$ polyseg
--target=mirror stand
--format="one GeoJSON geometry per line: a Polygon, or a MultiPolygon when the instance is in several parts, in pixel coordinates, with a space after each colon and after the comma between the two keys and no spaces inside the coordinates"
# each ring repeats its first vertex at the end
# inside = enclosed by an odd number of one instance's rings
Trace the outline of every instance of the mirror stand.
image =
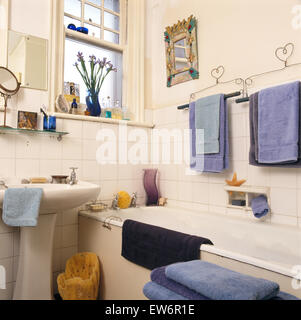
{"type": "Polygon", "coordinates": [[[1,92],[1,97],[3,97],[4,101],[4,125],[0,126],[0,128],[12,128],[8,126],[6,124],[7,108],[7,103],[8,99],[12,98],[11,97],[10,95],[6,95],[2,93],[1,92]]]}

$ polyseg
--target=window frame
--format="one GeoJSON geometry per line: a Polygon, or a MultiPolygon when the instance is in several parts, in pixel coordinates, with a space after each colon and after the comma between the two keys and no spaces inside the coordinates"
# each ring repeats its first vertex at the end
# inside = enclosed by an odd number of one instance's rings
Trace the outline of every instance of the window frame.
{"type": "MultiPolygon", "coordinates": [[[[120,11],[121,15],[120,22],[120,44],[116,44],[71,30],[64,27],[64,1],[60,0],[51,0],[51,33],[50,46],[51,50],[50,59],[50,70],[49,103],[50,111],[60,118],[70,118],[70,114],[56,113],[55,108],[56,97],[63,92],[64,80],[64,63],[65,41],[66,37],[93,45],[98,45],[106,49],[117,51],[123,54],[122,96],[122,105],[128,108],[134,116],[133,121],[137,123],[144,123],[144,76],[145,24],[145,0],[120,0],[120,11]],[[127,23],[128,20],[132,23],[127,23]]],[[[103,122],[103,118],[97,118],[85,116],[78,116],[78,120],[95,121],[103,122]]]]}
{"type": "MultiPolygon", "coordinates": [[[[89,24],[93,26],[97,27],[101,29],[101,38],[93,37],[92,38],[98,41],[104,41],[108,46],[111,42],[104,40],[104,31],[108,31],[119,35],[119,44],[112,43],[119,47],[119,50],[123,50],[123,48],[124,28],[123,20],[126,20],[126,0],[120,0],[120,12],[118,13],[104,7],[104,1],[106,0],[101,0],[102,5],[100,6],[93,3],[88,0],[81,0],[81,18],[68,13],[64,12],[64,16],[74,19],[81,22],[81,26],[84,27],[85,24],[89,24]],[[101,10],[101,24],[99,24],[85,20],[84,9],[86,4],[101,10]],[[107,12],[115,16],[119,16],[119,30],[115,30],[107,27],[105,27],[104,20],[104,13],[107,12]]],[[[71,30],[67,29],[67,35],[71,30]]],[[[113,50],[117,50],[116,46],[113,50]]]]}

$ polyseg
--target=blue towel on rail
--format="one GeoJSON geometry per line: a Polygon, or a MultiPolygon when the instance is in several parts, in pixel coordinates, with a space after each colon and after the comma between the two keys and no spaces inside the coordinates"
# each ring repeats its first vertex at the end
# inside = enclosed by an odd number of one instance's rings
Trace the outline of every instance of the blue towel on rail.
{"type": "Polygon", "coordinates": [[[37,226],[37,222],[39,213],[40,205],[43,193],[43,189],[39,188],[19,188],[15,189],[14,188],[8,189],[5,192],[3,204],[3,213],[2,218],[5,224],[14,227],[33,227],[37,226]]]}
{"type": "Polygon", "coordinates": [[[277,296],[279,292],[279,285],[273,282],[253,277],[235,272],[210,263],[199,260],[171,265],[166,268],[166,276],[170,279],[175,281],[213,300],[268,300],[277,296]]]}
{"type": "Polygon", "coordinates": [[[218,154],[220,149],[220,145],[219,141],[220,135],[220,114],[221,94],[217,94],[197,100],[195,106],[195,117],[196,139],[196,155],[209,154],[218,154]]]}
{"type": "MultiPolygon", "coordinates": [[[[299,120],[299,158],[297,162],[292,162],[290,161],[282,163],[277,164],[264,164],[258,162],[258,92],[250,96],[250,116],[249,114],[250,122],[250,145],[249,162],[252,166],[263,167],[268,167],[297,168],[301,168],[301,113],[300,111],[299,120]]],[[[300,87],[299,92],[300,96],[299,100],[300,104],[300,110],[301,108],[301,81],[299,84],[300,87]]]]}
{"type": "Polygon", "coordinates": [[[228,114],[227,105],[224,98],[224,95],[220,95],[220,128],[219,139],[220,149],[218,154],[212,154],[198,155],[196,151],[196,139],[195,116],[195,111],[196,103],[192,102],[189,109],[190,115],[189,114],[190,127],[190,131],[191,135],[190,140],[191,161],[190,166],[192,170],[199,172],[203,172],[220,173],[229,168],[229,135],[228,114]]]}
{"type": "Polygon", "coordinates": [[[151,276],[151,280],[157,284],[169,290],[190,300],[209,300],[208,298],[178,283],[177,282],[167,278],[165,273],[166,271],[166,267],[162,267],[156,269],[152,271],[151,276]]]}
{"type": "Polygon", "coordinates": [[[299,155],[299,115],[300,103],[299,99],[300,95],[300,81],[266,89],[259,92],[258,101],[258,163],[274,163],[297,162],[299,155]]]}

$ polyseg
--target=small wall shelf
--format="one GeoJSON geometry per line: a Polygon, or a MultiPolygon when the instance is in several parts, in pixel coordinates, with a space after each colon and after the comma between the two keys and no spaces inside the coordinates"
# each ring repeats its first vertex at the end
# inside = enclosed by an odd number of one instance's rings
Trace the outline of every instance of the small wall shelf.
{"type": "Polygon", "coordinates": [[[44,135],[49,136],[56,137],[58,141],[61,141],[63,137],[64,136],[70,134],[66,132],[44,131],[42,130],[17,129],[15,128],[1,127],[0,127],[0,135],[3,134],[14,134],[16,135],[21,134],[40,135],[44,135]]]}
{"type": "Polygon", "coordinates": [[[251,205],[252,199],[253,199],[258,196],[263,195],[267,196],[269,206],[271,206],[270,199],[270,188],[266,187],[256,187],[250,186],[234,187],[226,185],[225,187],[225,191],[227,191],[228,195],[228,202],[227,206],[228,208],[237,209],[243,209],[247,211],[252,211],[251,205]],[[245,206],[240,206],[232,205],[232,200],[243,200],[247,201],[245,206]]]}

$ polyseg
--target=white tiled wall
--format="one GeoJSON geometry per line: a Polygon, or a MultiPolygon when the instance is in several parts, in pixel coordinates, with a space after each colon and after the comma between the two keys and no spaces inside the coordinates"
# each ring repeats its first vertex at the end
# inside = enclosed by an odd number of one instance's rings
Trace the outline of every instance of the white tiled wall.
{"type": "MultiPolygon", "coordinates": [[[[96,141],[96,134],[100,128],[110,128],[118,133],[118,126],[98,123],[69,120],[58,120],[57,129],[71,133],[60,142],[47,136],[23,135],[0,135],[0,178],[8,179],[12,177],[27,178],[35,176],[49,177],[56,174],[70,174],[70,167],[78,167],[78,178],[101,186],[101,191],[99,199],[110,205],[114,194],[121,190],[131,193],[138,191],[139,201],[142,205],[146,201],[142,183],[142,172],[146,165],[124,165],[118,166],[117,164],[99,165],[96,161],[96,150],[101,143],[96,141]]],[[[64,270],[67,259],[77,252],[78,244],[78,209],[65,212],[58,213],[57,223],[55,233],[55,244],[53,264],[54,268],[54,285],[56,291],[56,276],[64,270]]],[[[19,249],[19,229],[6,227],[0,218],[0,265],[6,266],[7,274],[7,290],[0,290],[0,299],[8,299],[12,298],[13,287],[16,277],[19,249]]],[[[149,134],[151,129],[143,129],[149,134]]]]}
{"type": "MultiPolygon", "coordinates": [[[[265,222],[301,227],[301,169],[261,168],[250,166],[248,161],[249,145],[249,109],[248,104],[242,104],[238,105],[233,102],[228,105],[229,111],[230,135],[230,169],[224,173],[220,174],[210,174],[206,173],[192,176],[185,173],[186,165],[158,165],[161,175],[161,182],[160,184],[162,195],[168,198],[170,203],[193,207],[200,210],[208,210],[226,214],[231,214],[253,219],[252,215],[239,210],[231,210],[226,207],[227,199],[227,195],[224,189],[225,179],[232,179],[233,172],[237,172],[239,178],[248,180],[246,185],[271,187],[271,215],[265,222]]],[[[156,128],[189,128],[189,111],[178,111],[175,106],[156,110],[153,115],[156,128]]]]}

